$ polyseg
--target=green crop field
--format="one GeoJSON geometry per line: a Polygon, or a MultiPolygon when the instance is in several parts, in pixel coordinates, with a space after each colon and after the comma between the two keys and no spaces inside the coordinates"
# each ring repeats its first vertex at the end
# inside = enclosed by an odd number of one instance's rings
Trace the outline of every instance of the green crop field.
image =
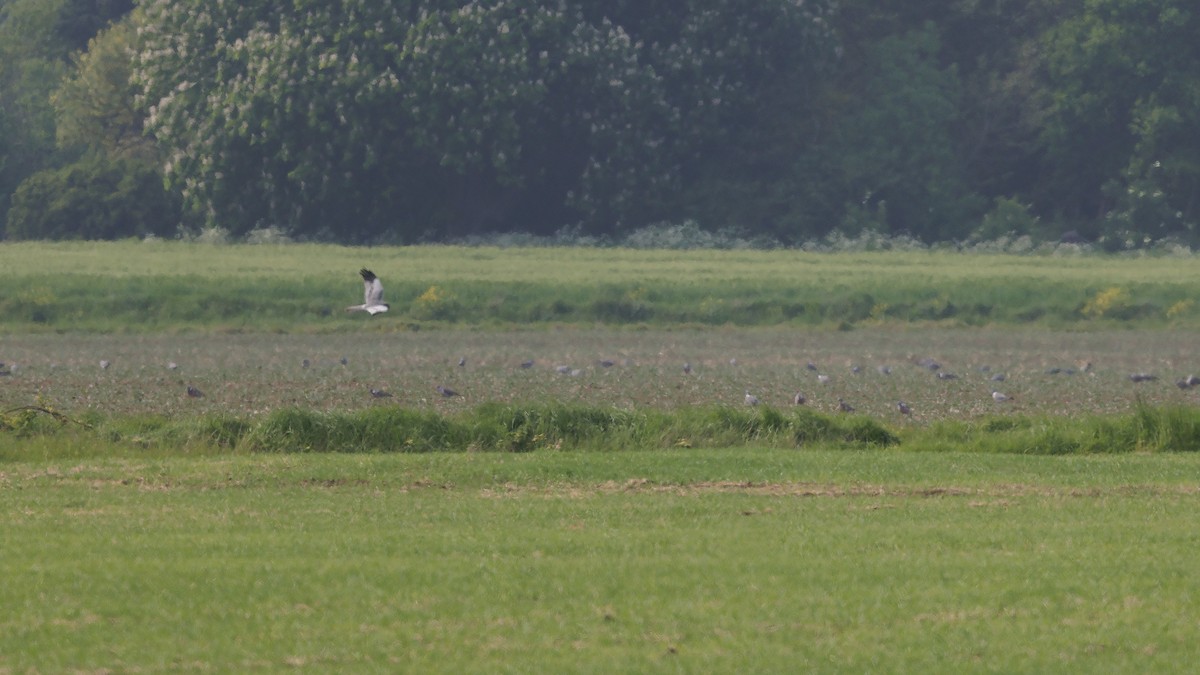
{"type": "Polygon", "coordinates": [[[1200,276],[1189,258],[1027,257],[932,253],[676,252],[587,249],[346,248],[124,242],[115,244],[0,244],[0,635],[0,672],[135,671],[539,672],[624,671],[1150,672],[1187,670],[1198,656],[1194,521],[1200,513],[1200,390],[1175,384],[1200,370],[1193,344],[1200,276]],[[380,273],[393,311],[373,318],[341,312],[361,299],[361,266],[380,273]]]}
{"type": "Polygon", "coordinates": [[[1085,329],[1103,326],[1195,327],[1200,324],[1200,273],[1191,257],[1127,258],[1088,256],[1005,256],[930,251],[827,254],[798,251],[654,251],[590,248],[466,248],[460,247],[350,248],[321,245],[220,246],[194,243],[157,241],[105,243],[6,243],[0,246],[0,330],[27,332],[157,332],[187,330],[324,332],[362,329],[343,320],[341,308],[362,301],[356,270],[366,265],[382,277],[394,312],[378,330],[434,325],[509,326],[559,324],[842,327],[926,323],[944,326],[1021,325],[1085,329]]]}

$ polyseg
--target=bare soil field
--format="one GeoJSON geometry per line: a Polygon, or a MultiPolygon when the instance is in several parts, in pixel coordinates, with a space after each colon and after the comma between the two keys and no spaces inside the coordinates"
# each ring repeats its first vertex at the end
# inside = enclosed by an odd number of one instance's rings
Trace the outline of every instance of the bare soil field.
{"type": "Polygon", "coordinates": [[[1200,390],[1182,389],[1175,383],[1200,370],[1194,335],[1184,331],[1136,331],[1063,332],[1038,329],[879,328],[842,332],[775,329],[646,329],[574,328],[503,331],[437,330],[383,332],[374,326],[360,334],[13,335],[0,338],[0,359],[12,373],[0,378],[0,410],[41,403],[66,412],[181,416],[219,412],[252,416],[289,406],[330,411],[385,405],[453,411],[489,402],[564,402],[622,408],[742,405],[747,390],[768,406],[789,407],[798,391],[815,410],[838,413],[840,398],[860,413],[905,424],[1007,413],[1064,415],[1127,413],[1139,398],[1149,404],[1193,403],[1200,390]],[[911,418],[896,411],[900,399],[912,408],[911,418]],[[993,389],[1011,398],[1001,404],[992,399],[993,389]],[[1131,374],[1156,377],[1135,383],[1131,374]],[[189,385],[204,395],[188,396],[189,385]],[[391,396],[372,397],[372,388],[391,396]],[[458,394],[444,397],[439,386],[458,394]]]}

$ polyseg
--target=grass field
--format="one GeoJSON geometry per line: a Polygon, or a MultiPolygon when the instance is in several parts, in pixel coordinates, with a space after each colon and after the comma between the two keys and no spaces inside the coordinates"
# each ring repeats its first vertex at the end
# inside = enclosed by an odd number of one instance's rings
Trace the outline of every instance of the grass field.
{"type": "Polygon", "coordinates": [[[128,243],[0,246],[0,480],[0,672],[321,672],[1174,672],[1190,670],[1200,653],[1194,523],[1200,514],[1200,390],[1178,388],[1174,381],[1199,372],[1191,304],[1200,284],[1191,260],[769,252],[672,253],[599,250],[214,246],[128,243]],[[310,423],[353,428],[411,420],[443,430],[497,413],[545,416],[517,452],[479,452],[466,444],[418,454],[380,430],[355,454],[307,452],[299,428],[310,423]],[[354,271],[366,263],[384,275],[394,312],[372,319],[340,313],[362,295],[354,271]],[[848,428],[895,436],[892,443],[846,442],[848,428]],[[282,419],[295,421],[264,445],[249,442],[282,419]],[[192,434],[198,428],[249,440],[237,445],[192,434]],[[829,433],[801,443],[802,423],[829,433]],[[918,362],[934,358],[946,380],[918,362]],[[746,390],[764,403],[746,407],[746,390]]]}
{"type": "Polygon", "coordinates": [[[78,464],[9,464],[0,475],[2,557],[0,671],[261,671],[558,672],[796,672],[1175,672],[1188,670],[1200,654],[1194,521],[1200,514],[1200,462],[1195,455],[1047,458],[1000,455],[891,455],[872,452],[787,452],[746,449],[682,453],[560,453],[517,455],[324,456],[90,461],[78,464]]]}
{"type": "Polygon", "coordinates": [[[357,269],[369,266],[383,279],[392,311],[376,328],[384,332],[398,326],[647,325],[849,327],[865,325],[935,324],[942,326],[1025,325],[1087,329],[1112,326],[1197,327],[1200,319],[1194,300],[1200,293],[1200,272],[1191,257],[1127,258],[1092,256],[1043,257],[932,252],[818,253],[799,251],[659,251],[593,248],[337,247],[328,245],[214,246],[193,242],[127,242],[109,243],[0,243],[0,331],[142,333],[187,331],[353,332],[341,308],[362,301],[357,269]]]}

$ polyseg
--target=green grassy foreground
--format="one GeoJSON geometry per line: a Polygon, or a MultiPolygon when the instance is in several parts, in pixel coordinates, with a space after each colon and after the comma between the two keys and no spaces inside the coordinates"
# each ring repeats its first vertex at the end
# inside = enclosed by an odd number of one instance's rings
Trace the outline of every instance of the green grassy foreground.
{"type": "Polygon", "coordinates": [[[1191,258],[1048,257],[941,252],[809,253],[801,251],[659,251],[589,248],[474,248],[439,246],[355,248],[326,245],[213,245],[196,243],[127,241],[102,243],[2,243],[0,252],[0,329],[14,332],[39,331],[146,332],[167,330],[274,331],[344,331],[357,324],[344,321],[343,307],[362,301],[357,269],[368,266],[383,278],[392,311],[374,327],[397,329],[424,323],[486,325],[585,323],[644,324],[852,326],[859,323],[938,322],[955,325],[1032,324],[1057,327],[1137,322],[1141,325],[1196,325],[1200,316],[1193,299],[1200,293],[1200,273],[1191,258]]]}
{"type": "Polygon", "coordinates": [[[0,467],[0,577],[0,671],[276,671],[299,667],[327,671],[496,672],[1183,672],[1200,657],[1196,519],[1200,516],[1200,457],[1193,454],[1066,457],[737,449],[688,452],[258,456],[10,462],[0,467]]]}

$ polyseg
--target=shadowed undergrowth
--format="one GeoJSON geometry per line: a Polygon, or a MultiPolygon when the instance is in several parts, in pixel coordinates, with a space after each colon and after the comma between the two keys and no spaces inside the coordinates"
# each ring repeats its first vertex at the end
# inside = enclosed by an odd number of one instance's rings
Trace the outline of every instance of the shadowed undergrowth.
{"type": "Polygon", "coordinates": [[[16,459],[34,454],[88,454],[105,447],[197,452],[231,450],[256,453],[519,452],[554,450],[644,450],[756,446],[790,448],[892,448],[913,451],[964,451],[1049,455],[1145,452],[1183,452],[1200,450],[1200,411],[1184,407],[1157,407],[1141,404],[1129,415],[1093,416],[1079,418],[1008,416],[892,427],[865,416],[826,415],[807,409],[692,407],[669,410],[630,410],[581,405],[543,404],[531,405],[487,404],[453,415],[392,406],[352,412],[320,412],[296,408],[281,409],[255,419],[223,414],[174,419],[161,416],[89,417],[77,421],[39,408],[20,409],[0,415],[0,458],[16,459]]]}

